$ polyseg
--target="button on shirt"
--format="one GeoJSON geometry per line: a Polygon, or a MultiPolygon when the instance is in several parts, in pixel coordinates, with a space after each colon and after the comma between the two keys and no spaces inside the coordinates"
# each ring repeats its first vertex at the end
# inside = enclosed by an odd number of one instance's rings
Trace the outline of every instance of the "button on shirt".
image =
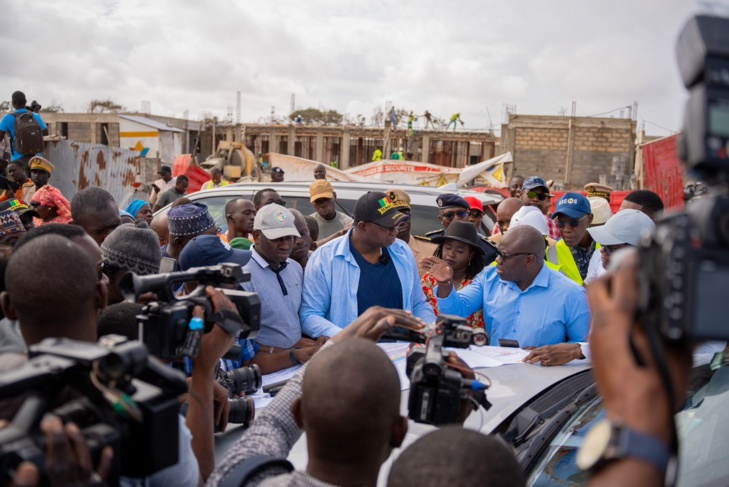
{"type": "Polygon", "coordinates": [[[287,259],[285,266],[279,267],[278,274],[257,251],[255,245],[251,249],[252,253],[250,261],[242,268],[251,274],[251,280],[240,284],[243,290],[257,293],[261,301],[261,327],[258,337],[254,340],[258,344],[283,348],[290,348],[301,339],[301,325],[299,319],[299,309],[302,301],[303,269],[299,264],[291,259],[287,259]]]}
{"type": "Polygon", "coordinates": [[[544,265],[530,286],[523,292],[516,283],[501,280],[494,267],[487,267],[475,278],[472,284],[457,292],[452,291],[447,298],[438,298],[438,306],[441,313],[467,317],[481,308],[484,312],[484,320],[491,344],[496,345],[500,338],[518,340],[520,347],[531,346],[537,347],[566,342],[583,342],[587,340],[590,323],[590,313],[585,290],[566,277],[544,265]]]}

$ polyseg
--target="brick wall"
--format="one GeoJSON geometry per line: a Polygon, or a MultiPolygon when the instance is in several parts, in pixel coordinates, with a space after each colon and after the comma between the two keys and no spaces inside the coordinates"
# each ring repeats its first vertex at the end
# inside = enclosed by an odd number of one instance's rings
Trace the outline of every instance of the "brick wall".
{"type": "Polygon", "coordinates": [[[559,187],[564,187],[569,153],[570,122],[572,125],[573,140],[571,174],[567,189],[577,189],[589,182],[599,182],[616,186],[619,189],[630,189],[630,177],[633,173],[635,124],[627,119],[602,119],[517,115],[511,117],[509,124],[502,127],[502,152],[511,151],[514,158],[513,173],[525,176],[539,175],[546,179],[553,179],[559,187]]]}

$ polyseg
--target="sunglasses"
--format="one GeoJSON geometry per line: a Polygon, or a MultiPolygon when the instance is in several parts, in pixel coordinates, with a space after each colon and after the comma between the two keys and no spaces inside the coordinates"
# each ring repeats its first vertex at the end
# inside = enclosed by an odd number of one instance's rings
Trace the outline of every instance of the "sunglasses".
{"type": "Polygon", "coordinates": [[[462,219],[467,217],[469,212],[466,210],[461,210],[459,211],[445,212],[440,215],[443,219],[449,220],[454,218],[454,216],[457,216],[462,219]]]}
{"type": "Polygon", "coordinates": [[[101,262],[98,267],[99,276],[99,280],[101,280],[101,273],[105,274],[109,278],[113,277],[120,269],[118,266],[113,265],[106,262],[101,262]]]}
{"type": "Polygon", "coordinates": [[[386,227],[375,222],[370,222],[383,229],[388,233],[398,233],[407,229],[407,224],[411,218],[409,216],[405,216],[399,219],[399,223],[392,227],[386,227]]]}
{"type": "Polygon", "coordinates": [[[549,195],[546,193],[531,191],[531,190],[526,193],[528,197],[528,198],[532,199],[536,198],[540,201],[544,201],[549,195]]]}
{"type": "Polygon", "coordinates": [[[623,248],[631,246],[628,244],[616,244],[618,245],[604,246],[603,247],[605,250],[606,255],[610,255],[614,252],[623,248]]]}
{"type": "Polygon", "coordinates": [[[504,263],[508,259],[512,257],[527,255],[535,255],[532,253],[524,252],[509,254],[503,252],[499,250],[497,250],[498,255],[504,263]]]}
{"type": "Polygon", "coordinates": [[[566,228],[564,227],[569,226],[572,228],[577,228],[581,222],[581,221],[585,219],[589,215],[586,215],[578,219],[563,220],[558,218],[556,222],[557,227],[561,229],[566,228]]]}

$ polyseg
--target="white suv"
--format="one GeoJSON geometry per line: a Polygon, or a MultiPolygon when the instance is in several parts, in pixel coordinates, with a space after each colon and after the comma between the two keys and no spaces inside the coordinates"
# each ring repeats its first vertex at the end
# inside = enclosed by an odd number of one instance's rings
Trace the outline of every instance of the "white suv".
{"type": "MultiPolygon", "coordinates": [[[[411,235],[423,235],[427,232],[442,228],[438,218],[437,196],[455,191],[425,186],[397,185],[384,185],[380,183],[338,182],[333,180],[332,185],[337,195],[338,209],[351,215],[356,202],[366,191],[383,191],[393,188],[404,190],[411,198],[411,210],[412,218],[411,235]]],[[[310,182],[290,182],[268,183],[239,183],[220,188],[196,192],[187,196],[191,201],[205,203],[223,233],[228,230],[224,209],[226,203],[232,199],[241,197],[251,199],[256,192],[264,188],[274,188],[286,203],[286,207],[297,209],[307,216],[315,211],[310,201],[309,190],[310,182]]],[[[497,203],[503,199],[493,194],[459,190],[455,192],[462,196],[475,196],[486,205],[497,203]]],[[[487,212],[483,220],[484,228],[480,231],[487,235],[494,223],[487,212]]],[[[159,209],[158,213],[165,213],[169,210],[169,206],[159,209]]]]}

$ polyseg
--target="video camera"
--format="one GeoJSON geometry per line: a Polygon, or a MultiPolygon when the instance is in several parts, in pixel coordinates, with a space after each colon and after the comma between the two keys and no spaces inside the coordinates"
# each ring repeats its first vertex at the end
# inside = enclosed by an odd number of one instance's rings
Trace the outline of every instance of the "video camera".
{"type": "Polygon", "coordinates": [[[437,425],[457,423],[461,420],[461,399],[470,398],[487,409],[491,406],[486,399],[485,390],[487,386],[475,380],[465,378],[462,373],[446,364],[449,353],[443,347],[468,348],[473,340],[473,329],[466,325],[466,320],[457,316],[440,315],[425,345],[413,345],[408,352],[406,370],[411,382],[408,406],[409,418],[417,422],[437,425]]]}
{"type": "Polygon", "coordinates": [[[0,398],[23,402],[9,427],[0,429],[0,485],[10,485],[10,473],[23,461],[33,462],[45,478],[46,439],[39,427],[44,414],[54,414],[64,423],[73,422],[79,427],[88,444],[95,465],[104,447],[111,446],[114,451],[112,471],[107,483],[117,486],[119,476],[144,477],[178,463],[179,396],[187,391],[187,383],[183,375],[152,357],[141,343],[116,335],[101,337],[97,344],[64,339],[50,338],[30,347],[31,360],[23,366],[0,376],[0,398]]]}
{"type": "Polygon", "coordinates": [[[205,287],[209,285],[215,287],[226,285],[236,286],[241,282],[250,281],[250,275],[242,270],[241,266],[233,264],[222,264],[214,266],[194,268],[184,272],[176,272],[145,276],[138,276],[133,273],[126,274],[120,283],[120,289],[126,300],[134,302],[143,294],[151,292],[157,295],[158,301],[146,305],[138,318],[140,340],[144,342],[151,354],[163,360],[170,360],[186,357],[196,357],[203,333],[209,332],[216,323],[231,335],[241,338],[255,338],[260,328],[261,303],[257,294],[239,290],[221,289],[224,293],[236,306],[238,314],[225,310],[213,314],[213,305],[205,294],[205,287]],[[193,292],[179,298],[175,297],[174,290],[189,282],[195,282],[199,285],[193,292]],[[193,319],[194,306],[202,306],[205,311],[205,324],[193,319]]]}
{"type": "Polygon", "coordinates": [[[38,113],[41,111],[42,107],[36,100],[33,100],[29,107],[29,111],[36,113],[38,113]]]}
{"type": "Polygon", "coordinates": [[[255,418],[255,404],[253,398],[248,396],[238,397],[241,394],[246,393],[250,394],[255,392],[261,388],[262,382],[262,375],[258,365],[254,364],[250,366],[246,366],[228,371],[218,370],[216,375],[218,383],[226,387],[229,393],[229,400],[230,410],[228,416],[228,422],[247,426],[255,418]]]}
{"type": "Polygon", "coordinates": [[[639,247],[641,297],[639,307],[639,320],[645,326],[657,329],[667,341],[729,340],[729,329],[725,322],[727,314],[726,286],[729,282],[729,43],[729,19],[704,16],[697,16],[689,21],[681,33],[677,45],[678,64],[684,84],[690,92],[684,115],[683,131],[679,140],[679,152],[687,168],[709,186],[711,197],[692,200],[686,212],[669,216],[659,222],[653,236],[639,247]]]}

